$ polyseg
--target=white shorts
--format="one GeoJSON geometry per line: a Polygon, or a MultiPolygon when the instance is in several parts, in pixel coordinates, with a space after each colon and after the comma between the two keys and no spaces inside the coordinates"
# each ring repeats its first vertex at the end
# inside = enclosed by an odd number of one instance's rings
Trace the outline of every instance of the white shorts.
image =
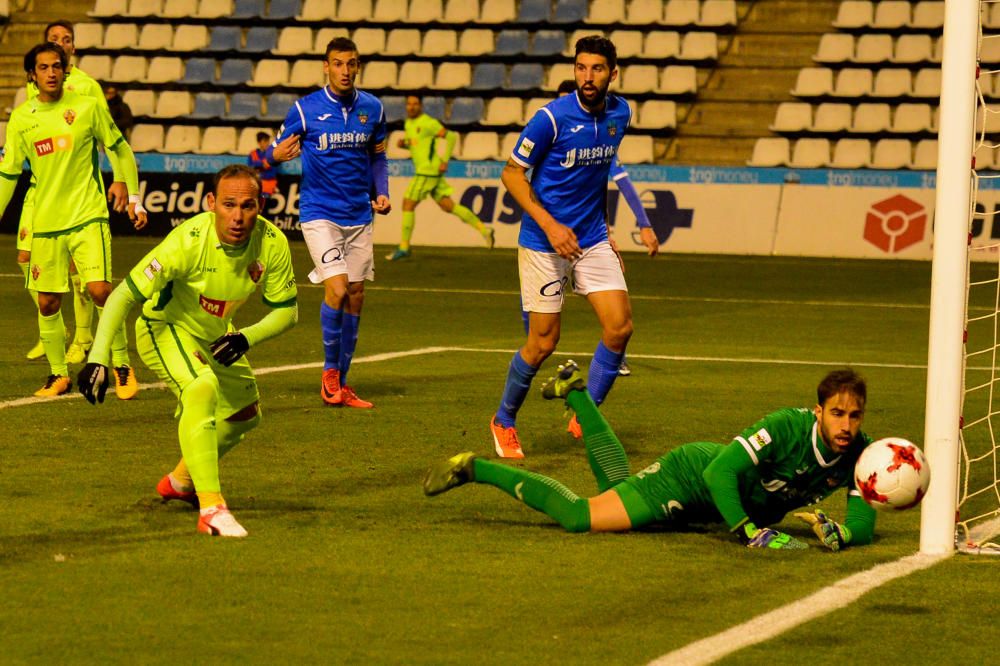
{"type": "Polygon", "coordinates": [[[594,292],[618,290],[627,292],[627,287],[619,259],[607,240],[584,250],[581,256],[574,261],[567,260],[554,253],[547,253],[519,247],[518,254],[522,307],[526,312],[558,313],[562,310],[565,288],[571,284],[574,292],[585,296],[594,292]]]}
{"type": "Polygon", "coordinates": [[[301,225],[303,236],[315,267],[309,274],[310,281],[315,284],[323,283],[328,278],[339,275],[347,275],[349,283],[374,280],[373,240],[373,225],[341,226],[326,220],[315,220],[301,225]]]}

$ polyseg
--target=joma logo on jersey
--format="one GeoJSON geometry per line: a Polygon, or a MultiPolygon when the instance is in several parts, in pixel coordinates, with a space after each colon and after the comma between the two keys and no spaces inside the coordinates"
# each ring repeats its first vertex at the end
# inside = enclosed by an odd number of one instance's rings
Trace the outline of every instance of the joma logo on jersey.
{"type": "Polygon", "coordinates": [[[72,136],[67,134],[48,138],[35,142],[34,146],[37,156],[42,157],[56,152],[69,151],[72,147],[72,136]]]}
{"type": "Polygon", "coordinates": [[[226,308],[226,301],[207,298],[203,295],[199,295],[199,303],[202,309],[209,314],[221,318],[224,316],[226,308]]]}

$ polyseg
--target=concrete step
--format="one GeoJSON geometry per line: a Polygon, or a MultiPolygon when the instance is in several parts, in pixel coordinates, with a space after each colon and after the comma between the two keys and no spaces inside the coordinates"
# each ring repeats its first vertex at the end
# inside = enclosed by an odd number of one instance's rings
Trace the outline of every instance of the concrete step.
{"type": "Polygon", "coordinates": [[[769,135],[767,128],[774,118],[774,106],[766,102],[755,102],[744,100],[739,102],[702,102],[693,107],[677,131],[677,136],[682,137],[696,136],[703,137],[756,137],[769,135]]]}
{"type": "Polygon", "coordinates": [[[732,67],[721,67],[713,71],[703,86],[699,89],[696,103],[704,101],[738,101],[743,100],[777,102],[792,99],[789,91],[794,87],[799,68],[776,68],[772,69],[732,67]]]}
{"type": "Polygon", "coordinates": [[[770,32],[740,34],[733,36],[729,49],[720,54],[719,66],[766,68],[798,68],[813,65],[811,57],[816,51],[821,36],[810,34],[777,34],[770,32]]]}
{"type": "Polygon", "coordinates": [[[698,164],[722,166],[746,166],[746,161],[751,154],[755,138],[730,138],[725,141],[709,137],[677,137],[668,147],[665,162],[669,164],[698,164]]]}
{"type": "Polygon", "coordinates": [[[836,16],[840,4],[839,0],[761,0],[754,3],[746,17],[739,25],[740,33],[755,32],[771,32],[775,31],[819,34],[833,30],[832,23],[836,16]]]}

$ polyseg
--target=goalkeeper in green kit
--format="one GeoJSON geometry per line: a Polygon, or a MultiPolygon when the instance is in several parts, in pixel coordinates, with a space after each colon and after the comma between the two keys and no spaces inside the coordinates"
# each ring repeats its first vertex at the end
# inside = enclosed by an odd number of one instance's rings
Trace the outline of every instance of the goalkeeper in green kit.
{"type": "Polygon", "coordinates": [[[456,216],[480,233],[490,248],[494,246],[494,230],[486,226],[470,209],[451,200],[453,189],[445,180],[444,176],[457,136],[454,132],[446,130],[440,121],[423,112],[421,98],[408,95],[406,102],[405,138],[399,140],[399,147],[409,149],[414,166],[415,174],[405,193],[402,206],[402,231],[401,242],[394,252],[385,258],[390,261],[397,261],[411,256],[410,243],[415,225],[415,208],[426,196],[431,196],[441,209],[456,216]]]}
{"type": "Polygon", "coordinates": [[[843,486],[848,489],[846,519],[839,525],[821,511],[795,513],[814,530],[823,545],[836,552],[848,545],[870,544],[875,527],[875,510],[865,503],[853,483],[854,462],[872,439],[860,430],[866,401],[866,381],[849,368],[829,372],[817,387],[817,405],[811,409],[783,409],[768,415],[739,434],[727,445],[699,441],[678,447],[632,476],[623,447],[589,396],[577,365],[570,360],[542,387],[546,399],[564,398],[579,420],[590,465],[601,494],[583,499],[555,480],[465,452],[430,468],[424,480],[424,493],[431,496],[469,482],[492,485],[555,519],[569,532],[625,531],[658,524],[680,529],[689,524],[724,523],[743,544],[750,548],[801,549],[807,544],[768,526],[779,523],[788,512],[817,502],[843,486]]]}

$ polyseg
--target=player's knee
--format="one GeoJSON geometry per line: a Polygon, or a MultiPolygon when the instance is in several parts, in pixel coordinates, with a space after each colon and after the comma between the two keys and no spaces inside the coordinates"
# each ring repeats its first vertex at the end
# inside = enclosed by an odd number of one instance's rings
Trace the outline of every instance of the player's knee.
{"type": "Polygon", "coordinates": [[[199,375],[184,387],[181,394],[181,402],[185,407],[196,404],[203,406],[211,407],[210,411],[214,413],[215,406],[217,402],[220,386],[217,378],[212,373],[205,373],[199,375]]]}
{"type": "Polygon", "coordinates": [[[261,411],[257,402],[248,406],[231,415],[225,419],[227,422],[246,424],[251,428],[257,427],[262,419],[261,411]]]}
{"type": "Polygon", "coordinates": [[[103,307],[111,292],[111,283],[100,281],[86,283],[87,290],[95,304],[99,307],[103,307]]]}
{"type": "Polygon", "coordinates": [[[610,325],[605,328],[604,333],[605,340],[611,344],[606,345],[617,350],[622,350],[632,336],[634,330],[631,318],[628,318],[610,325]]]}
{"type": "Polygon", "coordinates": [[[44,316],[50,316],[56,314],[60,309],[61,303],[61,299],[60,295],[51,293],[39,292],[38,295],[38,308],[40,313],[44,316]]]}
{"type": "Polygon", "coordinates": [[[588,502],[584,499],[580,498],[573,504],[573,510],[568,512],[561,518],[560,523],[565,530],[572,533],[577,533],[588,532],[590,529],[590,515],[588,502]]]}

